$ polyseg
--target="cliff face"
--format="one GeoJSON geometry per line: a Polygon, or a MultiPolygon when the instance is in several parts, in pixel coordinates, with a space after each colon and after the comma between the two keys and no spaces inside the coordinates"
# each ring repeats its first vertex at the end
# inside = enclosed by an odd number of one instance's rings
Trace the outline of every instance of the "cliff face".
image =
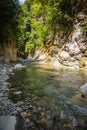
{"type": "Polygon", "coordinates": [[[4,43],[4,44],[0,46],[0,58],[2,61],[9,62],[16,61],[17,60],[16,53],[16,47],[15,43],[11,41],[12,42],[4,43]]]}
{"type": "Polygon", "coordinates": [[[59,62],[67,66],[72,66],[78,68],[80,67],[87,68],[87,57],[86,59],[87,55],[87,34],[83,33],[82,28],[82,26],[84,22],[87,18],[87,15],[81,12],[82,13],[79,13],[75,22],[73,32],[70,34],[69,35],[67,38],[63,37],[62,39],[59,35],[60,34],[57,34],[55,39],[54,42],[54,56],[58,58],[57,59],[59,60],[59,62]]]}

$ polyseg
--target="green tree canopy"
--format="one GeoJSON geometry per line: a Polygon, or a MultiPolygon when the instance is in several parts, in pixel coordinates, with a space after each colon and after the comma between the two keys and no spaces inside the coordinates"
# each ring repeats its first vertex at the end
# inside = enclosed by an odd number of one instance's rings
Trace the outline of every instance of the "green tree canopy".
{"type": "MultiPolygon", "coordinates": [[[[19,51],[24,52],[24,51],[32,53],[34,53],[35,50],[43,48],[48,42],[49,40],[52,45],[54,39],[57,32],[60,31],[64,32],[64,34],[69,34],[73,27],[74,20],[75,20],[78,13],[78,12],[83,10],[83,5],[87,4],[86,3],[86,0],[25,0],[25,3],[21,6],[21,10],[17,0],[0,0],[0,43],[5,40],[10,38],[15,40],[19,43],[18,44],[19,51]]],[[[85,32],[87,27],[87,22],[85,22],[84,27],[85,32]]]]}
{"type": "Polygon", "coordinates": [[[14,0],[0,0],[0,43],[6,42],[6,40],[10,39],[14,39],[15,40],[17,36],[18,29],[17,28],[18,23],[17,19],[18,15],[18,11],[20,10],[18,3],[18,1],[16,0],[12,1],[14,0]]]}

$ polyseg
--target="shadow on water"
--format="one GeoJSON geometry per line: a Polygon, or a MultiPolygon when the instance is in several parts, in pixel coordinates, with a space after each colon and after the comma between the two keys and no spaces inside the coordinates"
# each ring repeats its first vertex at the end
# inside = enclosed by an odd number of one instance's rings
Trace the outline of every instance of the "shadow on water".
{"type": "MultiPolygon", "coordinates": [[[[42,121],[46,124],[48,124],[50,130],[52,129],[53,130],[85,130],[87,129],[87,127],[83,127],[87,119],[87,102],[83,100],[82,101],[80,90],[79,92],[79,87],[86,83],[87,81],[87,73],[84,73],[79,71],[68,69],[62,69],[64,68],[58,69],[58,70],[49,65],[31,64],[28,67],[22,70],[19,70],[14,72],[14,76],[10,78],[10,81],[12,85],[11,87],[12,87],[10,91],[9,98],[14,102],[23,101],[25,105],[30,103],[33,106],[29,113],[35,113],[35,111],[39,112],[39,116],[37,115],[38,116],[33,115],[32,118],[33,121],[37,124],[38,120],[42,120],[45,119],[45,121],[42,121]],[[12,93],[15,91],[21,91],[23,95],[14,97],[16,96],[12,93]],[[57,122],[53,124],[52,121],[57,122]],[[40,115],[40,119],[37,118],[39,118],[40,115]],[[75,127],[78,126],[78,128],[75,127]]],[[[43,128],[43,130],[47,130],[47,128],[43,128]]],[[[39,129],[34,129],[37,130],[41,130],[39,129]]],[[[30,130],[32,130],[31,127],[30,130]]]]}

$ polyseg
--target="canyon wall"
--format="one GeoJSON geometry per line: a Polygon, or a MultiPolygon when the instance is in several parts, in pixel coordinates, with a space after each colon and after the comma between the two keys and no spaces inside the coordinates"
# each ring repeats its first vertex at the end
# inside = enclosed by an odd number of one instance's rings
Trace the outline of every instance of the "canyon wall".
{"type": "MultiPolygon", "coordinates": [[[[54,52],[53,57],[57,57],[55,58],[62,64],[66,66],[71,66],[77,68],[87,68],[87,34],[83,32],[82,27],[84,23],[85,20],[87,20],[87,15],[82,12],[81,11],[78,15],[76,20],[75,21],[73,31],[67,36],[69,37],[60,36],[62,35],[58,33],[55,38],[54,43],[54,52]]],[[[68,35],[68,32],[67,33],[68,35]]]]}
{"type": "Polygon", "coordinates": [[[7,42],[9,43],[5,43],[2,45],[1,43],[0,48],[0,60],[4,61],[5,62],[9,62],[7,63],[12,62],[17,60],[16,52],[18,50],[16,48],[16,44],[12,41],[7,42]]]}

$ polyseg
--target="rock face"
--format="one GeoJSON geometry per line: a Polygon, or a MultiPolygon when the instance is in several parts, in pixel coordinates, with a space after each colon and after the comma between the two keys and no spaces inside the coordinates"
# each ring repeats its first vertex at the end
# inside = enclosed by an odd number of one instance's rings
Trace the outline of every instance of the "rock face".
{"type": "Polygon", "coordinates": [[[69,35],[67,39],[65,37],[61,38],[59,37],[62,37],[58,35],[58,33],[54,41],[54,53],[56,56],[57,57],[58,57],[59,62],[65,65],[74,67],[79,68],[79,67],[83,68],[82,67],[86,68],[87,66],[87,58],[85,59],[85,63],[83,63],[81,62],[83,58],[87,56],[87,34],[84,34],[82,30],[82,26],[84,22],[87,18],[87,14],[86,16],[85,14],[81,12],[82,13],[79,13],[76,20],[74,25],[74,29],[72,33],[69,35]]]}
{"type": "Polygon", "coordinates": [[[17,60],[16,53],[16,44],[13,42],[10,43],[9,41],[9,43],[5,44],[7,43],[3,44],[3,46],[0,46],[0,59],[6,62],[16,61],[17,60]]]}

